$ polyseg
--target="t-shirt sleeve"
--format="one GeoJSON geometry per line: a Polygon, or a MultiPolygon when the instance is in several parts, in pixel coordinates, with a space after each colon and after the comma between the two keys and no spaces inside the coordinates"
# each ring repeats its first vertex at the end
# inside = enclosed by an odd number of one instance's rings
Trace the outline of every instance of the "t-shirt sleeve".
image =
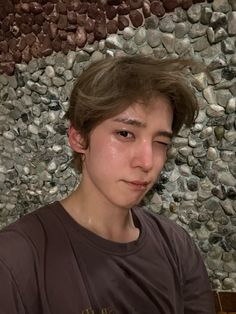
{"type": "Polygon", "coordinates": [[[17,285],[12,275],[10,270],[2,259],[0,259],[0,313],[3,314],[26,314],[17,285]]]}
{"type": "Polygon", "coordinates": [[[216,314],[215,310],[213,296],[207,272],[203,260],[199,251],[197,247],[191,238],[186,233],[185,249],[183,252],[184,255],[182,260],[183,276],[183,287],[184,309],[184,314],[216,314]]]}

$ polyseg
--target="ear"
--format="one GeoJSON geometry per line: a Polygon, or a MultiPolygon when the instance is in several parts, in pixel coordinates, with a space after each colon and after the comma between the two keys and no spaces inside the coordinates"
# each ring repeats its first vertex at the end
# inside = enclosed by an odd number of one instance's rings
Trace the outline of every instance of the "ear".
{"type": "Polygon", "coordinates": [[[80,133],[71,125],[70,126],[68,130],[68,140],[70,145],[72,149],[73,150],[79,153],[84,153],[86,149],[84,147],[84,140],[80,133]]]}

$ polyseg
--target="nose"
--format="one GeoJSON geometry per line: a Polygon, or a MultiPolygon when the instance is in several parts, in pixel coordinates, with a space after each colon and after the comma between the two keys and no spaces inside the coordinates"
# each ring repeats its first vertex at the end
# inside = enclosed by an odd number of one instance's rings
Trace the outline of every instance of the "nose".
{"type": "Polygon", "coordinates": [[[139,167],[145,172],[147,172],[151,170],[153,166],[153,149],[152,144],[149,143],[145,141],[141,143],[136,143],[136,145],[133,150],[132,161],[132,167],[139,167]]]}

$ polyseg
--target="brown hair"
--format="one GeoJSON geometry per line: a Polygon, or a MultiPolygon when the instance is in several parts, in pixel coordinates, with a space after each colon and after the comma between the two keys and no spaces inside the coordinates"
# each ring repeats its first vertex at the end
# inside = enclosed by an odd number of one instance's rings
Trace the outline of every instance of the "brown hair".
{"type": "MultiPolygon", "coordinates": [[[[140,56],[126,56],[122,57],[108,58],[92,64],[84,71],[75,84],[72,91],[70,99],[70,105],[66,115],[75,129],[80,132],[84,140],[86,149],[89,144],[89,135],[92,129],[103,121],[123,111],[135,101],[141,101],[147,106],[151,99],[162,95],[168,98],[173,106],[174,116],[172,128],[173,133],[175,136],[183,125],[190,127],[194,121],[198,108],[195,95],[186,77],[186,70],[189,66],[194,65],[193,61],[176,59],[168,59],[158,60],[152,57],[140,56]]],[[[74,160],[76,168],[81,172],[82,166],[81,154],[74,152],[74,160]]]]}

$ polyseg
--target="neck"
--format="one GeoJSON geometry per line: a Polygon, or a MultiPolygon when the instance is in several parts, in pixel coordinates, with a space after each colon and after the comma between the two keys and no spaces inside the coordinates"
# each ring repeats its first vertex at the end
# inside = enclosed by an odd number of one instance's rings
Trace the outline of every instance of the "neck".
{"type": "Polygon", "coordinates": [[[94,194],[92,198],[84,187],[83,181],[79,186],[70,196],[65,199],[61,201],[61,203],[67,212],[72,216],[74,220],[87,229],[106,239],[117,242],[129,242],[133,241],[137,239],[139,234],[139,230],[135,226],[133,220],[132,214],[130,209],[118,207],[109,203],[105,200],[95,196],[94,194]]]}

